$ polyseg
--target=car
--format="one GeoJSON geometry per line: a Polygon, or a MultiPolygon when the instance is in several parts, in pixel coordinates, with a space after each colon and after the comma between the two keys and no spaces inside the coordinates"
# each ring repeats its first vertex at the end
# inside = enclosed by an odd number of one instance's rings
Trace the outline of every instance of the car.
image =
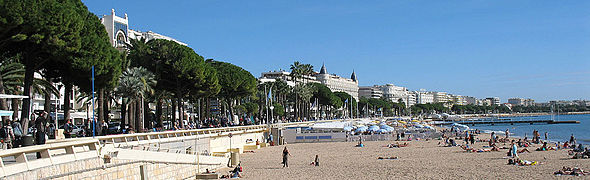
{"type": "MultiPolygon", "coordinates": [[[[70,131],[70,135],[72,135],[76,136],[81,132],[79,131],[83,131],[83,129],[75,125],[72,125],[72,128],[73,126],[71,133],[70,131]]],[[[66,125],[62,125],[61,124],[60,129],[64,129],[64,126],[66,125]]]]}
{"type": "Polygon", "coordinates": [[[107,133],[110,134],[120,134],[124,132],[122,131],[120,122],[112,122],[108,124],[108,128],[107,133]]]}

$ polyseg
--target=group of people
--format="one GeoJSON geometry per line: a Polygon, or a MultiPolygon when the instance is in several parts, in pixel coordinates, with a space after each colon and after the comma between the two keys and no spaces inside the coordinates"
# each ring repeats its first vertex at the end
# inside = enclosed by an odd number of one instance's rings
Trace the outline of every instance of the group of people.
{"type": "Polygon", "coordinates": [[[17,118],[13,121],[12,122],[9,118],[7,120],[3,122],[3,126],[0,130],[0,137],[2,141],[2,148],[5,149],[10,149],[14,147],[18,147],[22,144],[23,130],[21,125],[17,118]]]}

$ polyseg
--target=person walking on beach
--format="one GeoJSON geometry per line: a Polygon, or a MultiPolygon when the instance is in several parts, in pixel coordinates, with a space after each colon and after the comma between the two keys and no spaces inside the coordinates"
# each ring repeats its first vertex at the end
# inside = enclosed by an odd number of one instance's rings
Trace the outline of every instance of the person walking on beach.
{"type": "Polygon", "coordinates": [[[286,146],[283,151],[283,167],[288,167],[288,156],[292,156],[291,155],[288,150],[286,146]]]}
{"type": "Polygon", "coordinates": [[[319,166],[319,155],[316,155],[315,158],[314,164],[315,166],[319,166]]]}
{"type": "Polygon", "coordinates": [[[491,138],[490,138],[494,144],[495,142],[495,132],[492,132],[491,134],[491,138]]]}
{"type": "Polygon", "coordinates": [[[512,158],[518,158],[517,150],[517,146],[514,140],[512,140],[511,143],[511,153],[510,153],[512,158]]]}
{"type": "Polygon", "coordinates": [[[506,129],[505,134],[505,135],[508,140],[509,136],[509,129],[506,129]]]}
{"type": "Polygon", "coordinates": [[[575,145],[576,141],[574,136],[572,133],[569,141],[570,146],[571,145],[575,145]]]}
{"type": "Polygon", "coordinates": [[[545,140],[549,139],[548,138],[548,133],[546,132],[545,131],[544,136],[545,140]]]}

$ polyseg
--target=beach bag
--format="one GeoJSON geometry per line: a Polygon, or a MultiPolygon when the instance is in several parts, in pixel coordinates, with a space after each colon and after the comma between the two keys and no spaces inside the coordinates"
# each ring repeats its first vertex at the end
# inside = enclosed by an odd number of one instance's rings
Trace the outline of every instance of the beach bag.
{"type": "Polygon", "coordinates": [[[22,135],[22,129],[21,131],[20,127],[17,126],[13,128],[14,134],[16,137],[21,137],[22,135]]]}

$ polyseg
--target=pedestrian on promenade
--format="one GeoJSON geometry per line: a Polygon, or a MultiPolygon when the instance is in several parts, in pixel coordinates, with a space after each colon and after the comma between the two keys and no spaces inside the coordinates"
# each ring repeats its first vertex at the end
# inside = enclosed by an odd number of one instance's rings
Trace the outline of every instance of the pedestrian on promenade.
{"type": "Polygon", "coordinates": [[[292,156],[291,155],[288,150],[286,146],[283,151],[283,163],[282,161],[283,167],[288,167],[288,156],[292,156]]]}
{"type": "MultiPolygon", "coordinates": [[[[39,145],[45,144],[46,140],[46,138],[47,118],[48,115],[45,111],[41,113],[41,115],[35,120],[36,136],[36,144],[39,145]]],[[[37,152],[37,158],[40,159],[41,157],[41,156],[40,152],[37,152]]]]}
{"type": "Polygon", "coordinates": [[[73,126],[70,119],[69,118],[64,126],[64,133],[63,131],[65,138],[71,138],[71,134],[73,130],[73,126]]]}
{"type": "Polygon", "coordinates": [[[17,148],[21,146],[22,142],[22,138],[23,134],[22,127],[19,121],[18,122],[18,118],[15,118],[15,119],[12,124],[13,132],[14,130],[15,139],[13,141],[13,148],[17,148]]]}
{"type": "Polygon", "coordinates": [[[12,149],[13,145],[13,141],[15,138],[12,126],[11,125],[10,120],[6,120],[8,121],[5,121],[1,129],[0,130],[1,131],[0,134],[2,137],[1,137],[3,140],[3,149],[12,149]]]}

